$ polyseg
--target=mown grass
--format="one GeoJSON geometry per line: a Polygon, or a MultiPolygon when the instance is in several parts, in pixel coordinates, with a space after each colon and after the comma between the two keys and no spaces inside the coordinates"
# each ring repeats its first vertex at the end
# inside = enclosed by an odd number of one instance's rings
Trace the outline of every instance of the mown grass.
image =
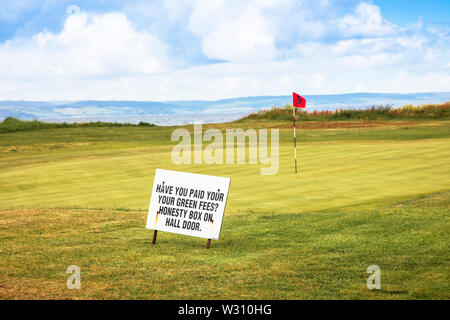
{"type": "MultiPolygon", "coordinates": [[[[373,106],[367,109],[348,109],[332,111],[311,111],[300,109],[296,109],[296,119],[303,121],[317,121],[368,120],[446,120],[450,119],[450,101],[440,104],[428,104],[420,106],[406,105],[399,108],[393,108],[388,105],[373,106]]],[[[292,121],[292,106],[288,105],[283,108],[277,107],[267,110],[262,110],[256,113],[251,114],[243,118],[242,121],[251,120],[265,120],[292,121]]]]}
{"type": "Polygon", "coordinates": [[[280,128],[280,169],[276,176],[260,176],[260,165],[174,165],[169,154],[176,143],[169,140],[173,127],[71,127],[0,133],[0,298],[69,298],[175,299],[179,298],[214,299],[219,298],[240,299],[449,299],[449,251],[448,250],[450,170],[450,121],[378,122],[303,122],[297,136],[300,174],[293,175],[292,127],[284,121],[249,121],[204,126],[204,128],[280,128]],[[151,246],[152,231],[145,229],[146,212],[155,168],[161,168],[232,177],[231,187],[220,240],[214,241],[210,250],[204,250],[205,240],[160,232],[157,246],[151,246]],[[372,264],[380,265],[382,290],[372,292],[366,288],[366,268],[372,264]],[[74,263],[82,269],[82,290],[66,289],[66,268],[74,263]]]}
{"type": "MultiPolygon", "coordinates": [[[[1,195],[0,208],[79,206],[93,208],[127,208],[144,210],[147,206],[155,168],[161,168],[232,177],[232,190],[227,205],[228,211],[233,213],[270,211],[281,212],[295,208],[294,212],[338,206],[393,197],[408,197],[427,192],[443,191],[448,185],[450,127],[448,122],[423,123],[395,123],[388,126],[381,124],[374,128],[365,128],[363,123],[357,129],[345,129],[345,123],[340,123],[344,127],[329,129],[300,129],[297,135],[300,175],[293,175],[292,129],[280,123],[280,162],[278,175],[260,176],[261,165],[174,165],[171,159],[171,149],[177,142],[169,141],[173,127],[82,128],[52,129],[2,134],[0,142],[0,189],[1,195]]],[[[240,126],[237,124],[203,126],[222,129],[240,126]]]]}

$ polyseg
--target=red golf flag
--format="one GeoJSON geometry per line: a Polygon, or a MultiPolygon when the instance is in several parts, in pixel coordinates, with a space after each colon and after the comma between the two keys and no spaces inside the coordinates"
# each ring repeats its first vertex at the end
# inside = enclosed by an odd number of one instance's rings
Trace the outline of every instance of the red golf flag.
{"type": "Polygon", "coordinates": [[[294,107],[305,108],[306,106],[306,100],[302,97],[296,93],[294,91],[293,94],[293,105],[294,107]]]}

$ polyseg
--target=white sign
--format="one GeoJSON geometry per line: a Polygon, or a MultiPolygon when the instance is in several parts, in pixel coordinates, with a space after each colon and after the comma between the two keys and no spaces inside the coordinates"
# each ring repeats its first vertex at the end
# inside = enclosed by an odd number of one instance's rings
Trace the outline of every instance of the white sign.
{"type": "Polygon", "coordinates": [[[219,177],[206,175],[174,171],[160,169],[156,169],[149,209],[146,228],[151,229],[211,239],[218,239],[220,232],[230,184],[230,178],[219,177]]]}

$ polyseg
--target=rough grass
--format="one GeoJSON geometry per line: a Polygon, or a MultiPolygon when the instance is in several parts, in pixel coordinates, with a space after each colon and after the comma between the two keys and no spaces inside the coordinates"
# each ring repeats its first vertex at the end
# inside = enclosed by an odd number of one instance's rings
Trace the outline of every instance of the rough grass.
{"type": "MultiPolygon", "coordinates": [[[[393,108],[389,105],[385,106],[376,106],[366,109],[350,109],[331,111],[311,111],[297,109],[296,115],[296,119],[303,121],[317,121],[368,120],[446,120],[450,119],[450,101],[442,104],[428,104],[420,106],[406,105],[399,108],[393,108]]],[[[277,107],[267,110],[262,110],[256,113],[251,114],[243,118],[242,121],[251,120],[265,120],[292,121],[292,106],[288,105],[283,108],[277,107]]]]}
{"type": "Polygon", "coordinates": [[[267,213],[226,216],[220,241],[213,241],[210,250],[204,249],[205,240],[159,232],[158,245],[151,245],[151,233],[144,229],[146,212],[138,211],[93,210],[64,208],[58,209],[29,209],[0,211],[0,234],[2,245],[0,252],[0,299],[251,299],[450,299],[448,242],[450,193],[445,192],[396,203],[387,206],[378,204],[369,209],[342,208],[315,212],[273,214],[267,213]],[[73,263],[81,268],[82,290],[70,290],[66,288],[66,268],[73,263]],[[367,267],[373,263],[381,267],[381,290],[371,291],[366,288],[367,267]]]}
{"type": "Polygon", "coordinates": [[[0,299],[86,298],[157,299],[220,299],[449,299],[449,261],[448,242],[450,195],[450,125],[448,121],[406,122],[325,122],[311,122],[298,132],[299,175],[293,176],[292,131],[283,121],[246,121],[232,124],[205,125],[204,129],[280,127],[280,172],[274,176],[261,176],[258,165],[174,166],[170,160],[172,127],[75,127],[0,133],[0,299]],[[205,240],[160,232],[156,246],[151,245],[152,232],[145,229],[146,213],[155,167],[232,177],[231,188],[220,241],[213,241],[210,251],[205,249],[205,240]],[[82,269],[82,290],[66,289],[66,268],[74,263],[82,269]],[[368,291],[366,268],[372,264],[380,265],[382,290],[368,291]]]}
{"type": "Polygon", "coordinates": [[[137,124],[128,124],[105,122],[98,122],[76,123],[52,123],[35,120],[30,121],[17,119],[13,117],[8,117],[0,122],[0,133],[9,132],[25,131],[34,130],[44,129],[59,128],[67,128],[90,127],[127,127],[140,126],[149,127],[155,125],[146,122],[142,122],[142,121],[137,124]]]}

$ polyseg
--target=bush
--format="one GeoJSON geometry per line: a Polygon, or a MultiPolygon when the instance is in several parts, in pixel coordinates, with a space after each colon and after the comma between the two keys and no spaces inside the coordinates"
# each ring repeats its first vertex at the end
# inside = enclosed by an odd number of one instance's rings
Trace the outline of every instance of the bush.
{"type": "Polygon", "coordinates": [[[140,121],[138,124],[138,126],[142,126],[147,127],[155,126],[154,124],[146,122],[140,121]]]}

